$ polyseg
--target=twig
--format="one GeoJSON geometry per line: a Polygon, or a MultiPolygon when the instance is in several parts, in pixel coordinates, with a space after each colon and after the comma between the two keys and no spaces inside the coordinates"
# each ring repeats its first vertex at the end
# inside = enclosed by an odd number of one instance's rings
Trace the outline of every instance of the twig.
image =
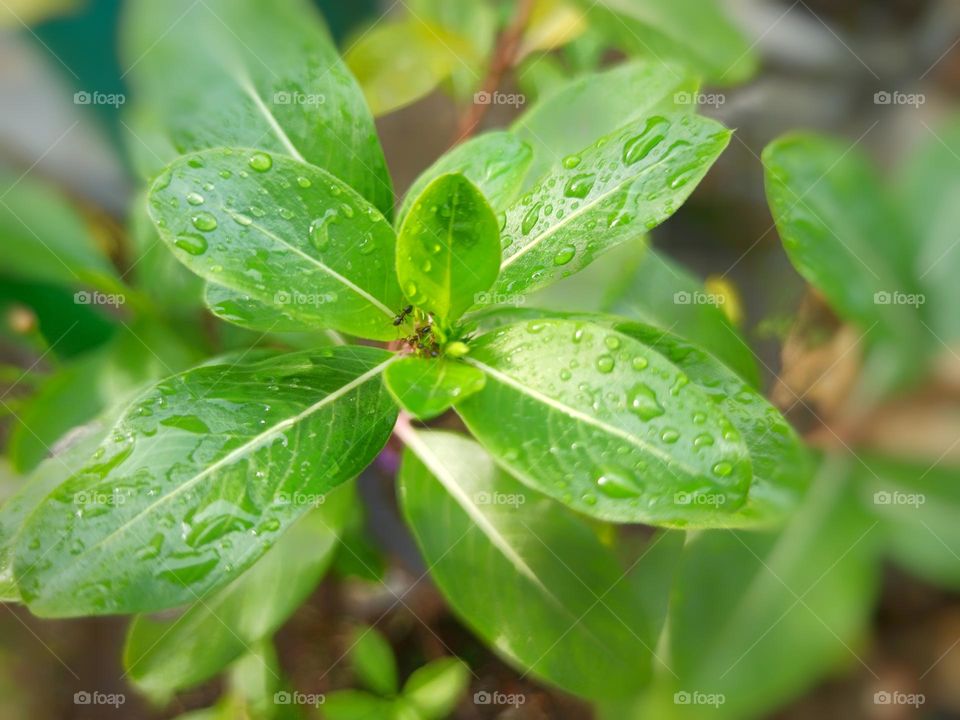
{"type": "MultiPolygon", "coordinates": [[[[498,90],[505,74],[512,68],[517,59],[522,39],[531,15],[535,0],[517,0],[516,12],[510,23],[500,36],[496,45],[488,72],[480,88],[480,92],[491,98],[498,90]]],[[[455,144],[459,144],[473,135],[489,109],[491,103],[482,103],[472,102],[459,121],[455,144]]]]}

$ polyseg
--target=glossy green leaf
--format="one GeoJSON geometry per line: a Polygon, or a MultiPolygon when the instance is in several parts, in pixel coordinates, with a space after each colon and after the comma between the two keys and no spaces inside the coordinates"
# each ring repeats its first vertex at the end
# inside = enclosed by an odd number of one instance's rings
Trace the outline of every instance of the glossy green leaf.
{"type": "Polygon", "coordinates": [[[508,326],[475,340],[467,362],[487,374],[485,388],[456,406],[470,430],[497,460],[525,483],[585,514],[617,522],[702,526],[721,523],[744,504],[751,479],[751,463],[744,439],[710,396],[667,358],[627,335],[585,321],[544,319],[508,326]]]}
{"type": "Polygon", "coordinates": [[[389,696],[396,694],[398,687],[396,660],[389,642],[373,627],[357,628],[354,634],[349,652],[352,667],[359,681],[369,689],[380,695],[389,696]]]}
{"type": "Polygon", "coordinates": [[[780,138],[765,149],[763,155],[768,200],[785,248],[796,270],[825,296],[836,312],[861,328],[867,345],[883,343],[885,352],[901,366],[901,373],[917,367],[916,358],[926,343],[926,335],[920,321],[923,298],[919,293],[913,273],[915,251],[867,159],[849,144],[814,135],[794,134],[780,138]]]}
{"type": "Polygon", "coordinates": [[[756,71],[758,60],[752,45],[731,21],[717,0],[595,0],[575,0],[586,12],[588,21],[600,27],[612,42],[627,52],[650,57],[654,60],[675,59],[685,63],[714,84],[734,84],[745,81],[756,71]]]}
{"type": "Polygon", "coordinates": [[[493,210],[498,213],[504,211],[516,196],[520,189],[532,158],[532,151],[529,145],[510,132],[502,131],[493,131],[475,137],[457,146],[442,156],[418,177],[408,191],[397,215],[396,223],[399,227],[420,194],[437,178],[448,173],[458,173],[463,175],[480,190],[493,210]]]}
{"type": "Polygon", "coordinates": [[[470,307],[479,302],[478,297],[487,291],[497,278],[501,256],[497,219],[481,192],[461,174],[446,174],[431,182],[416,199],[401,228],[397,241],[397,276],[404,293],[411,303],[436,316],[444,324],[452,323],[470,307]]]}
{"type": "Polygon", "coordinates": [[[614,289],[603,304],[605,311],[664,328],[693,342],[711,353],[755,387],[760,385],[759,373],[754,353],[720,308],[720,298],[706,292],[702,283],[685,269],[662,254],[651,248],[639,256],[637,264],[620,278],[620,286],[614,289]]]}
{"type": "Polygon", "coordinates": [[[676,704],[673,692],[723,694],[724,702],[708,709],[711,717],[742,719],[767,716],[770,711],[804,692],[838,665],[859,665],[858,642],[869,622],[871,604],[877,588],[876,551],[881,532],[860,510],[851,494],[848,460],[826,462],[800,510],[780,533],[705,531],[691,540],[679,569],[669,628],[670,648],[669,668],[679,677],[669,679],[670,688],[655,716],[669,718],[704,717],[703,704],[676,704]],[[785,648],[789,650],[789,662],[784,661],[785,648]]]}
{"type": "Polygon", "coordinates": [[[564,158],[578,152],[601,136],[607,135],[626,125],[656,113],[695,110],[695,104],[684,101],[692,97],[700,84],[683,66],[651,60],[634,60],[600,72],[582,75],[566,82],[562,87],[538,100],[510,127],[514,134],[533,148],[534,159],[527,177],[530,185],[553,168],[559,166],[564,158]]]}
{"type": "MultiPolygon", "coordinates": [[[[159,3],[148,0],[134,0],[128,6],[122,38],[125,73],[150,128],[166,142],[149,142],[153,150],[145,174],[152,175],[175,155],[224,146],[256,147],[319,166],[348,184],[386,215],[393,206],[393,191],[373,122],[357,84],[340,59],[320,16],[307,0],[290,0],[269,6],[255,0],[171,0],[159,3]]],[[[148,135],[136,125],[138,135],[148,135]]]]}
{"type": "Polygon", "coordinates": [[[402,435],[407,447],[401,468],[399,492],[402,508],[435,582],[454,610],[469,627],[511,664],[567,691],[589,698],[620,697],[638,692],[648,677],[656,631],[650,618],[646,618],[635,587],[624,579],[624,570],[584,520],[508,477],[476,443],[455,434],[406,430],[402,435]]]}
{"type": "Polygon", "coordinates": [[[421,420],[427,420],[438,416],[458,402],[482,389],[487,379],[483,372],[471,366],[444,358],[426,359],[408,357],[393,363],[384,374],[384,380],[387,388],[400,406],[414,417],[421,420]]]}
{"type": "Polygon", "coordinates": [[[853,468],[862,502],[872,516],[882,523],[887,553],[907,572],[947,587],[960,588],[960,526],[957,521],[960,504],[960,470],[954,465],[921,463],[865,454],[853,468]]]}
{"type": "Polygon", "coordinates": [[[318,329],[329,327],[361,337],[388,340],[399,336],[392,322],[401,305],[401,294],[393,273],[395,237],[390,226],[379,212],[344,184],[321,169],[284,156],[273,156],[254,150],[218,149],[179,158],[154,182],[150,195],[150,213],[163,238],[185,266],[208,280],[277,307],[318,329]]]}
{"type": "Polygon", "coordinates": [[[497,294],[514,295],[527,292],[574,273],[609,248],[637,236],[666,220],[690,194],[729,142],[730,132],[714,121],[694,115],[654,115],[634,122],[579,153],[567,157],[561,166],[546,176],[533,190],[508,210],[501,236],[504,257],[496,287],[497,294]]]}
{"type": "Polygon", "coordinates": [[[123,293],[123,287],[103,249],[99,245],[80,214],[55,188],[30,177],[21,177],[3,170],[0,174],[0,273],[33,281],[49,282],[70,287],[87,286],[111,293],[123,293]]]}
{"type": "Polygon", "coordinates": [[[416,16],[395,21],[377,22],[348,45],[344,58],[352,73],[356,75],[374,115],[382,115],[412,103],[428,94],[462,64],[472,65],[475,59],[472,45],[466,38],[416,16]]]}
{"type": "Polygon", "coordinates": [[[957,281],[957,273],[960,268],[960,247],[957,243],[956,229],[960,223],[960,205],[955,200],[960,192],[960,120],[953,118],[944,126],[935,128],[901,166],[896,174],[897,199],[903,215],[918,243],[915,270],[920,288],[927,298],[923,308],[931,330],[947,344],[952,346],[960,341],[960,315],[955,311],[960,304],[960,285],[957,281]]]}
{"type": "Polygon", "coordinates": [[[379,377],[392,359],[385,351],[364,347],[342,347],[270,357],[245,365],[208,364],[174,376],[146,390],[129,407],[88,463],[34,510],[16,545],[15,572],[23,597],[35,615],[52,616],[146,612],[187,604],[237,577],[275,542],[282,531],[307,511],[308,505],[285,502],[293,494],[320,496],[359,473],[384,446],[397,412],[379,377]]]}
{"type": "Polygon", "coordinates": [[[166,700],[178,691],[197,685],[221,672],[228,664],[244,654],[248,647],[272,635],[314,589],[329,565],[348,504],[354,501],[352,488],[344,487],[321,498],[296,493],[286,498],[292,503],[303,502],[315,508],[298,521],[247,571],[227,586],[195,603],[178,616],[171,618],[137,617],[128,630],[124,652],[125,673],[143,692],[160,701],[166,700]]]}
{"type": "Polygon", "coordinates": [[[402,690],[403,697],[415,707],[424,720],[440,720],[448,717],[456,706],[460,697],[469,685],[470,675],[469,668],[458,658],[442,658],[433,661],[414,671],[405,683],[402,690]]]}
{"type": "Polygon", "coordinates": [[[668,358],[708,395],[742,435],[750,453],[753,477],[747,504],[730,521],[731,525],[777,522],[795,509],[814,472],[812,461],[797,434],[776,408],[734,372],[708,352],[675,335],[652,326],[614,320],[613,325],[617,330],[638,340],[668,358]]]}
{"type": "Polygon", "coordinates": [[[317,329],[317,327],[299,316],[286,312],[284,305],[259,301],[247,293],[222,286],[209,281],[204,287],[203,300],[210,312],[226,322],[256,331],[277,333],[288,332],[303,332],[317,329]]]}

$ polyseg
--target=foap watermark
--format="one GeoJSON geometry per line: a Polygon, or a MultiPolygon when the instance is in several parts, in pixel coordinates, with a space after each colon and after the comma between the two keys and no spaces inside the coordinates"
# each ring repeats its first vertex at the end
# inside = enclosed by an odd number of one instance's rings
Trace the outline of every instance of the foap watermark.
{"type": "Polygon", "coordinates": [[[924,94],[918,93],[905,93],[898,91],[889,91],[884,90],[874,93],[874,105],[881,105],[911,106],[918,108],[926,103],[926,98],[924,94]]]}
{"type": "Polygon", "coordinates": [[[712,506],[717,507],[726,503],[726,496],[721,494],[699,493],[693,493],[682,491],[675,493],[674,502],[679,505],[690,506],[712,506]]]}
{"type": "Polygon", "coordinates": [[[92,490],[86,490],[75,493],[73,498],[74,504],[82,506],[92,505],[103,506],[119,506],[124,504],[127,499],[126,495],[116,490],[109,492],[103,492],[92,490]]]}
{"type": "Polygon", "coordinates": [[[526,498],[524,494],[520,493],[481,492],[474,494],[474,500],[477,505],[499,505],[508,506],[516,508],[525,504],[526,498]]]}
{"type": "Polygon", "coordinates": [[[726,298],[721,294],[698,291],[697,292],[679,291],[673,294],[673,302],[677,305],[712,305],[717,306],[722,305],[726,302],[726,298]]]}
{"type": "Polygon", "coordinates": [[[926,495],[922,493],[908,493],[897,491],[876,491],[873,496],[873,501],[875,505],[903,506],[910,506],[918,508],[926,503],[926,495]]]}
{"type": "Polygon", "coordinates": [[[118,307],[124,305],[126,301],[125,295],[118,293],[105,293],[97,291],[79,291],[74,294],[74,303],[80,305],[100,305],[118,307]]]}
{"type": "Polygon", "coordinates": [[[900,691],[890,691],[882,690],[875,693],[873,699],[875,705],[890,705],[911,706],[917,708],[925,703],[925,695],[920,693],[907,693],[900,691]]]}
{"type": "Polygon", "coordinates": [[[681,91],[674,94],[674,103],[678,105],[688,105],[709,106],[718,108],[726,103],[726,96],[721,93],[710,93],[681,91]]]}
{"type": "Polygon", "coordinates": [[[526,98],[524,94],[518,93],[506,93],[498,91],[492,92],[480,91],[474,94],[474,104],[481,105],[504,105],[516,108],[523,106],[526,102],[526,98]]]}
{"type": "Polygon", "coordinates": [[[116,709],[125,704],[126,700],[125,694],[121,693],[107,693],[96,691],[77,691],[72,698],[75,705],[86,705],[111,706],[116,709]]]}
{"type": "Polygon", "coordinates": [[[297,691],[277,691],[274,695],[274,704],[279,705],[294,705],[318,707],[325,703],[325,695],[318,693],[305,693],[297,691]]]}
{"type": "Polygon", "coordinates": [[[725,695],[721,693],[707,693],[699,691],[679,691],[674,694],[674,704],[679,705],[687,705],[710,706],[716,708],[726,703],[725,695]]]}
{"type": "Polygon", "coordinates": [[[306,93],[294,91],[279,91],[274,93],[273,100],[274,104],[279,105],[291,105],[312,106],[323,105],[327,102],[324,94],[316,93],[306,93]]]}
{"type": "Polygon", "coordinates": [[[72,98],[75,105],[103,105],[118,108],[126,102],[126,96],[122,93],[106,93],[98,91],[77,91],[72,98]]]}
{"type": "Polygon", "coordinates": [[[920,293],[906,293],[898,291],[885,291],[878,291],[874,293],[874,304],[879,305],[900,305],[911,306],[917,308],[925,304],[926,298],[924,294],[920,293]]]}
{"type": "Polygon", "coordinates": [[[297,305],[318,306],[330,303],[336,301],[336,296],[331,293],[308,293],[281,291],[274,294],[274,303],[278,305],[297,305]]]}
{"type": "Polygon", "coordinates": [[[501,293],[488,291],[480,292],[474,294],[474,300],[475,304],[485,305],[490,304],[520,306],[525,304],[526,300],[525,295],[501,293]]]}
{"type": "Polygon", "coordinates": [[[325,495],[321,494],[301,493],[300,491],[291,493],[282,492],[278,493],[275,500],[275,504],[280,505],[291,505],[301,507],[316,507],[325,504],[325,495]]]}
{"type": "Polygon", "coordinates": [[[518,707],[522,705],[526,702],[526,696],[520,693],[505,693],[498,691],[485,691],[481,690],[474,693],[473,698],[474,705],[497,705],[518,707]]]}

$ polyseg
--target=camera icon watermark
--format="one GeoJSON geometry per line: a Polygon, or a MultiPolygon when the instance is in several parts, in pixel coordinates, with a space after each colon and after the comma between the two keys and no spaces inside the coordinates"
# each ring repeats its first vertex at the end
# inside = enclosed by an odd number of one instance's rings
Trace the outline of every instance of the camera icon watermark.
{"type": "Polygon", "coordinates": [[[273,701],[275,705],[294,705],[318,707],[324,704],[326,699],[324,694],[314,693],[305,693],[297,691],[278,691],[274,693],[273,701]]]}
{"type": "Polygon", "coordinates": [[[918,108],[926,103],[926,96],[921,93],[905,93],[898,91],[889,91],[884,90],[874,93],[874,105],[912,106],[918,108]]]}
{"type": "Polygon", "coordinates": [[[474,94],[473,100],[475,105],[503,105],[518,108],[522,106],[526,103],[526,95],[519,93],[505,93],[498,91],[491,92],[485,91],[479,91],[474,94]]]}
{"type": "Polygon", "coordinates": [[[918,708],[925,703],[926,699],[924,694],[918,693],[907,693],[900,691],[891,691],[881,690],[874,694],[873,701],[875,705],[886,705],[909,706],[918,708]]]}
{"type": "Polygon", "coordinates": [[[98,91],[87,91],[83,90],[75,93],[73,97],[74,104],[79,105],[104,105],[118,108],[126,102],[126,96],[122,93],[105,93],[98,91]]]}
{"type": "Polygon", "coordinates": [[[125,704],[126,700],[125,694],[121,693],[105,693],[97,691],[77,691],[73,697],[73,704],[78,705],[110,706],[117,708],[125,704]]]}
{"type": "Polygon", "coordinates": [[[926,296],[921,293],[905,293],[898,291],[888,291],[884,290],[875,292],[873,298],[874,304],[879,305],[903,305],[918,308],[926,303],[926,296]]]}
{"type": "Polygon", "coordinates": [[[874,505],[889,506],[909,506],[918,508],[926,503],[926,496],[922,493],[906,493],[898,491],[876,491],[873,496],[873,501],[874,505]]]}
{"type": "Polygon", "coordinates": [[[677,105],[687,105],[708,106],[718,108],[725,104],[726,100],[726,96],[721,93],[709,93],[682,91],[674,94],[674,103],[677,105]]]}
{"type": "Polygon", "coordinates": [[[295,91],[276,91],[273,96],[273,104],[280,105],[317,106],[326,104],[326,96],[321,93],[306,93],[295,91]]]}
{"type": "Polygon", "coordinates": [[[485,691],[481,690],[474,693],[473,698],[474,705],[498,705],[518,707],[524,704],[527,701],[525,695],[518,693],[505,693],[498,691],[485,691]]]}
{"type": "Polygon", "coordinates": [[[709,706],[716,708],[726,703],[725,695],[721,693],[707,693],[699,691],[679,691],[674,694],[673,699],[675,705],[686,705],[709,706]]]}
{"type": "Polygon", "coordinates": [[[74,303],[78,305],[97,305],[119,307],[126,303],[126,299],[125,295],[118,293],[104,293],[97,291],[77,291],[73,297],[74,303]]]}
{"type": "Polygon", "coordinates": [[[674,304],[679,305],[708,305],[719,306],[725,304],[726,300],[724,295],[716,293],[710,293],[699,291],[694,292],[682,291],[674,292],[673,299],[674,304]]]}

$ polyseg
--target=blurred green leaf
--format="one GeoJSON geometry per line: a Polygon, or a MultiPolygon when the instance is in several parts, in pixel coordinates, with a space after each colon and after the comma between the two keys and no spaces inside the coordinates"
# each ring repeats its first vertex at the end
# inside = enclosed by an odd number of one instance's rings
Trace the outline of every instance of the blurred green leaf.
{"type": "MultiPolygon", "coordinates": [[[[394,202],[392,186],[372,120],[357,84],[342,62],[318,12],[305,0],[268,4],[253,0],[169,0],[159,3],[149,0],[134,0],[128,4],[121,39],[126,75],[147,128],[141,132],[151,138],[162,133],[176,152],[182,154],[222,146],[255,147],[319,166],[349,185],[389,217],[394,202]]],[[[143,172],[150,177],[173,158],[166,147],[155,147],[143,172]]]]}
{"type": "Polygon", "coordinates": [[[396,251],[398,279],[403,292],[411,303],[436,317],[441,326],[448,327],[478,301],[478,296],[486,292],[498,277],[501,255],[497,219],[481,192],[464,175],[448,174],[436,178],[417,196],[399,232],[396,251]]]}
{"type": "Polygon", "coordinates": [[[393,363],[384,374],[385,384],[398,404],[416,419],[427,420],[438,416],[460,401],[483,388],[486,378],[481,371],[468,365],[443,358],[431,359],[408,357],[393,363]]]}
{"type": "Polygon", "coordinates": [[[413,672],[404,685],[402,691],[403,697],[413,705],[424,720],[441,720],[449,716],[458,703],[460,697],[469,685],[470,675],[469,668],[458,658],[442,658],[431,662],[413,672]]]}
{"type": "Polygon", "coordinates": [[[644,613],[635,588],[622,580],[624,573],[614,556],[598,542],[591,528],[580,518],[508,477],[477,444],[456,434],[408,431],[403,434],[407,445],[401,470],[399,490],[401,505],[434,579],[455,612],[487,643],[512,664],[566,690],[588,698],[619,697],[637,692],[646,680],[657,629],[644,613]]]}
{"type": "Polygon", "coordinates": [[[395,713],[395,706],[392,700],[383,699],[365,692],[353,690],[343,690],[326,694],[322,709],[322,713],[325,720],[407,720],[403,718],[398,718],[395,713]]]}
{"type": "Polygon", "coordinates": [[[398,690],[398,684],[396,662],[391,646],[384,636],[373,627],[361,627],[354,632],[349,651],[352,666],[359,682],[377,694],[388,697],[395,695],[398,690]]]}

